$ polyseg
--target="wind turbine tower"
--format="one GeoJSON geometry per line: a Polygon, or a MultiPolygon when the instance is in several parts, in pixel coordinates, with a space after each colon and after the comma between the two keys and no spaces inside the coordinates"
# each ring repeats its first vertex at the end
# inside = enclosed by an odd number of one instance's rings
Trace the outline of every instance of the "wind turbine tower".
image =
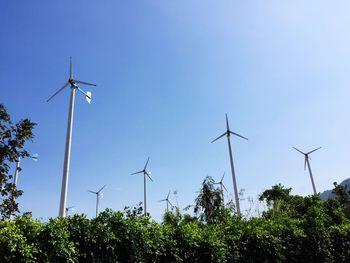
{"type": "Polygon", "coordinates": [[[89,190],[87,191],[94,194],[96,194],[96,217],[98,216],[99,206],[99,200],[100,196],[102,199],[103,195],[101,192],[105,187],[107,185],[104,185],[101,189],[96,192],[89,190]]]}
{"type": "Polygon", "coordinates": [[[150,172],[147,171],[147,166],[150,158],[148,156],[148,158],[145,165],[143,170],[130,174],[133,175],[143,173],[144,177],[144,215],[147,216],[147,199],[146,186],[147,176],[153,183],[153,180],[150,175],[150,172]]]}
{"type": "Polygon", "coordinates": [[[87,85],[92,86],[96,86],[96,84],[86,82],[75,79],[73,79],[72,68],[72,60],[70,56],[70,65],[69,78],[67,82],[50,97],[47,101],[48,102],[67,87],[70,86],[71,89],[70,94],[70,100],[68,117],[68,121],[66,139],[65,152],[63,172],[62,182],[60,203],[59,212],[59,216],[64,217],[66,216],[66,208],[67,200],[68,184],[70,163],[71,147],[72,130],[73,122],[74,104],[75,100],[75,94],[76,90],[82,93],[90,105],[91,101],[92,93],[88,91],[86,92],[77,86],[77,84],[87,85]]]}
{"type": "Polygon", "coordinates": [[[227,114],[226,115],[226,131],[221,135],[215,139],[210,143],[212,143],[225,136],[227,137],[228,146],[230,161],[232,175],[233,183],[235,198],[235,202],[237,211],[239,214],[241,213],[240,208],[239,198],[238,193],[236,180],[234,166],[232,152],[231,144],[230,140],[230,136],[233,135],[240,137],[246,140],[248,140],[247,138],[236,133],[231,131],[229,127],[229,124],[227,114]]]}
{"type": "Polygon", "coordinates": [[[322,148],[322,147],[317,148],[309,152],[305,153],[298,149],[294,147],[293,147],[295,150],[304,155],[304,170],[306,169],[306,165],[308,168],[310,177],[314,193],[316,195],[317,193],[313,177],[310,164],[309,161],[310,158],[309,155],[310,154],[322,148]]]}

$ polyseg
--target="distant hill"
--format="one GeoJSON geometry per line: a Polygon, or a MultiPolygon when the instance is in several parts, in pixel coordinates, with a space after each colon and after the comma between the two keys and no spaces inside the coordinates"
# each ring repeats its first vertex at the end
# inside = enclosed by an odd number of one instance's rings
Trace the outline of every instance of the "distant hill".
{"type": "MultiPolygon", "coordinates": [[[[333,195],[332,190],[327,190],[323,192],[320,195],[321,199],[327,199],[334,198],[334,193],[333,195]]],[[[342,182],[339,184],[345,186],[346,184],[349,190],[350,188],[350,178],[349,178],[347,179],[346,179],[342,182]]]]}

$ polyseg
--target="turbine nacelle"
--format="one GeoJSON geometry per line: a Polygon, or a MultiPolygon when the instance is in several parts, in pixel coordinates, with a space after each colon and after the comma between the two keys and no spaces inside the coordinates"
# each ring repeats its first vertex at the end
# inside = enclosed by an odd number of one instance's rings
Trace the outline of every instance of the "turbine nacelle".
{"type": "Polygon", "coordinates": [[[46,101],[48,102],[54,97],[57,95],[67,87],[69,86],[73,89],[76,89],[83,94],[84,94],[86,99],[89,104],[91,103],[92,93],[89,91],[86,92],[77,86],[77,84],[87,85],[90,86],[96,86],[96,84],[91,83],[74,79],[73,80],[72,73],[72,66],[71,57],[70,60],[70,73],[68,81],[59,89],[46,101]]]}

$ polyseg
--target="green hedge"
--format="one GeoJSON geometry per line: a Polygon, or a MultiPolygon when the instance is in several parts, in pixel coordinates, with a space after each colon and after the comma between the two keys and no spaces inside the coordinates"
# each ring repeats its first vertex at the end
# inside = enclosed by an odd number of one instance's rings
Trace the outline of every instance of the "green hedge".
{"type": "Polygon", "coordinates": [[[236,216],[226,217],[221,223],[206,224],[188,216],[184,217],[177,212],[166,214],[162,223],[158,223],[149,218],[138,215],[134,216],[128,216],[124,213],[107,210],[103,212],[95,219],[87,219],[85,215],[75,215],[71,217],[51,219],[47,224],[32,219],[29,215],[18,216],[14,221],[0,221],[0,262],[163,262],[294,262],[348,262],[350,255],[350,224],[347,220],[338,225],[331,220],[326,209],[311,205],[299,218],[293,218],[286,214],[281,213],[269,218],[256,218],[246,219],[236,216]]]}

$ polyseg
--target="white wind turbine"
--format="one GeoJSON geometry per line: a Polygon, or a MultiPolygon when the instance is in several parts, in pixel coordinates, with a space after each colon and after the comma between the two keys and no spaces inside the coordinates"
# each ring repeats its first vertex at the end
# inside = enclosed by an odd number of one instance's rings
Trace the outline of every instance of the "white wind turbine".
{"type": "Polygon", "coordinates": [[[148,156],[148,158],[143,170],[130,174],[133,175],[143,173],[144,177],[144,215],[147,216],[147,201],[146,186],[147,176],[153,183],[153,180],[150,175],[150,171],[149,173],[146,169],[150,158],[148,156]]]}
{"type": "Polygon", "coordinates": [[[224,194],[223,190],[226,190],[224,191],[228,192],[224,184],[223,185],[223,180],[225,175],[225,171],[224,174],[222,176],[221,180],[218,182],[213,183],[216,184],[220,185],[221,192],[222,194],[222,198],[224,202],[224,194]]]}
{"type": "Polygon", "coordinates": [[[99,199],[100,197],[103,198],[103,194],[101,192],[105,187],[107,185],[104,185],[101,189],[96,192],[89,190],[87,191],[91,193],[96,194],[96,217],[98,216],[99,206],[99,199]]]}
{"type": "Polygon", "coordinates": [[[86,82],[75,79],[73,79],[72,68],[72,61],[70,56],[70,68],[69,77],[68,81],[47,100],[47,102],[49,101],[67,87],[70,86],[71,90],[70,95],[70,99],[68,119],[68,124],[67,128],[66,141],[64,162],[62,183],[61,192],[60,205],[59,212],[59,216],[64,217],[66,216],[66,208],[67,200],[68,184],[70,163],[71,145],[72,132],[73,120],[74,107],[75,95],[76,90],[84,94],[86,99],[89,104],[91,103],[91,99],[92,93],[88,91],[86,92],[77,86],[77,84],[87,85],[92,86],[96,86],[96,84],[86,82]]]}
{"type": "Polygon", "coordinates": [[[233,183],[235,198],[236,208],[238,213],[240,214],[240,206],[238,193],[236,180],[234,166],[230,138],[231,135],[234,135],[242,138],[248,140],[247,138],[240,135],[231,131],[229,127],[228,118],[226,113],[226,126],[227,130],[221,135],[215,139],[210,143],[212,143],[225,136],[227,137],[229,153],[231,169],[232,175],[233,183]]]}
{"type": "Polygon", "coordinates": [[[309,161],[310,158],[309,155],[310,154],[322,148],[323,147],[320,147],[306,153],[305,153],[294,147],[293,147],[294,149],[304,155],[305,162],[304,163],[304,169],[305,171],[307,165],[308,167],[309,173],[313,189],[315,196],[317,193],[313,177],[310,164],[309,161]]]}
{"type": "Polygon", "coordinates": [[[170,193],[170,192],[169,190],[167,197],[164,199],[158,201],[161,202],[166,202],[167,207],[166,205],[166,210],[168,213],[169,209],[169,203],[172,209],[173,206],[169,199],[170,193]]]}

